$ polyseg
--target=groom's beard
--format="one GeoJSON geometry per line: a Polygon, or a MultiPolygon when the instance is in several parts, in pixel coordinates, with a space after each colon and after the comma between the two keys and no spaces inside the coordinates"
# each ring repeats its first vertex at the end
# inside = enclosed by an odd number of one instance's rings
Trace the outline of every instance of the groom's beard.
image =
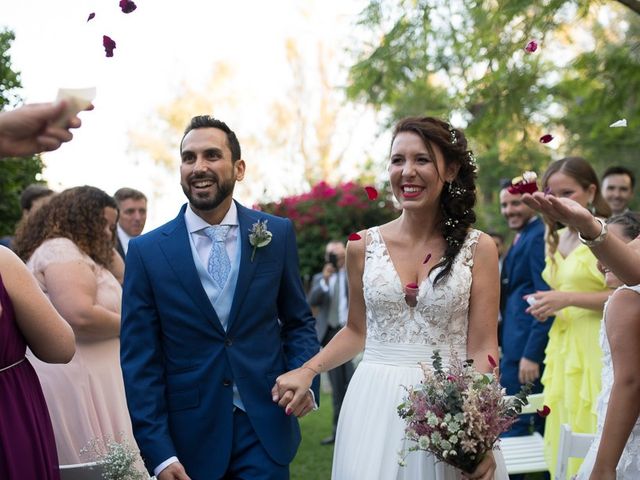
{"type": "Polygon", "coordinates": [[[235,184],[235,178],[231,178],[226,180],[220,181],[216,176],[204,175],[200,175],[189,179],[192,181],[207,179],[213,181],[216,187],[214,195],[204,194],[199,195],[191,192],[189,184],[180,183],[186,197],[188,198],[190,205],[196,209],[206,211],[214,210],[217,207],[228,197],[232,195],[235,184]]]}

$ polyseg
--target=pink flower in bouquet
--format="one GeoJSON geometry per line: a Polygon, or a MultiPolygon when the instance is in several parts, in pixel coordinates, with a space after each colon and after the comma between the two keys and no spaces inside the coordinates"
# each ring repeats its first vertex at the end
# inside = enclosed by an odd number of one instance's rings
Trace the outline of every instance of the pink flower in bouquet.
{"type": "Polygon", "coordinates": [[[415,307],[417,304],[417,296],[419,292],[419,285],[413,282],[406,285],[404,289],[406,303],[411,307],[415,307]]]}

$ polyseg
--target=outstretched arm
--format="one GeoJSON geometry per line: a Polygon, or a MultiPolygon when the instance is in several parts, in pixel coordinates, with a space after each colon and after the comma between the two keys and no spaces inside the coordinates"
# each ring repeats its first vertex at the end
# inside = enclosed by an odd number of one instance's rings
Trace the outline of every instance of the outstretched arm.
{"type": "MultiPolygon", "coordinates": [[[[565,198],[558,198],[549,194],[545,195],[539,191],[532,195],[528,194],[523,195],[523,201],[532,208],[567,226],[575,228],[586,239],[595,239],[601,231],[601,226],[589,211],[571,199],[565,198]]],[[[636,240],[628,244],[614,235],[607,235],[603,242],[591,248],[595,256],[604,264],[621,280],[626,284],[631,285],[640,284],[640,241],[636,240]]]]}
{"type": "Polygon", "coordinates": [[[633,291],[626,289],[615,292],[611,299],[607,311],[607,316],[605,325],[612,355],[614,378],[601,439],[594,467],[590,479],[616,479],[616,467],[629,436],[640,414],[640,404],[637,400],[640,395],[640,375],[636,366],[640,364],[640,350],[638,346],[640,339],[640,295],[633,291]]]}

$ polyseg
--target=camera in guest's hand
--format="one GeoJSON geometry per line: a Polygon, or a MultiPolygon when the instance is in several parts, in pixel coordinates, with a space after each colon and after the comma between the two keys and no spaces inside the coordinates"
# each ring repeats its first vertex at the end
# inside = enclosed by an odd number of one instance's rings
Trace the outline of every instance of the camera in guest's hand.
{"type": "Polygon", "coordinates": [[[328,263],[329,263],[334,267],[337,272],[338,268],[338,258],[336,254],[334,253],[329,253],[327,259],[328,257],[328,263]]]}

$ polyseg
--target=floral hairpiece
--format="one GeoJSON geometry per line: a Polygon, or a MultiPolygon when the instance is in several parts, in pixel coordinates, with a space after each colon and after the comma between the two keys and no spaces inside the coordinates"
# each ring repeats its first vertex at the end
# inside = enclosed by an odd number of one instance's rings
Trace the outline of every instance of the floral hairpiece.
{"type": "Polygon", "coordinates": [[[455,145],[459,142],[458,141],[455,130],[451,125],[449,125],[450,139],[450,143],[454,145],[455,145]]]}
{"type": "Polygon", "coordinates": [[[509,193],[514,194],[534,193],[534,192],[538,191],[537,182],[537,174],[532,171],[526,171],[520,176],[516,177],[512,180],[511,184],[507,189],[509,193]]]}

